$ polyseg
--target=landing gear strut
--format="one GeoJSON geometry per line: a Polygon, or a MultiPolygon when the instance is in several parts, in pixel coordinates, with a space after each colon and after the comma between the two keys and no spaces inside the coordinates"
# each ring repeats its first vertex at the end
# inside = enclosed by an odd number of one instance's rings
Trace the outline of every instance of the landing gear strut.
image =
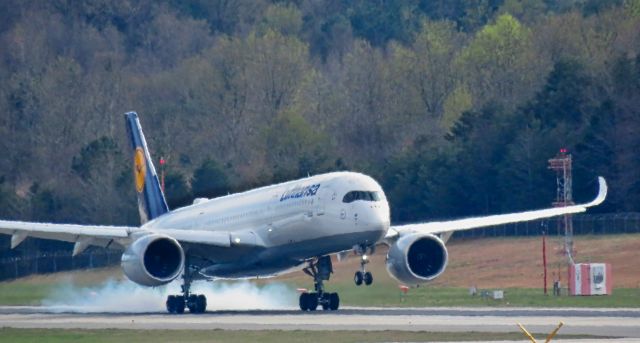
{"type": "MultiPolygon", "coordinates": [[[[356,271],[354,275],[354,282],[356,286],[360,286],[364,281],[364,284],[368,286],[372,284],[373,280],[373,276],[370,272],[366,271],[366,264],[370,263],[367,253],[367,247],[359,245],[354,248],[355,253],[361,256],[360,265],[360,270],[356,271]]],[[[375,248],[371,247],[370,250],[373,255],[374,249],[375,248]]]]}
{"type": "Polygon", "coordinates": [[[338,310],[340,300],[337,293],[333,293],[325,292],[323,281],[328,281],[332,272],[333,272],[330,256],[324,256],[314,261],[310,261],[308,267],[302,270],[308,275],[314,278],[314,284],[315,292],[306,292],[301,294],[299,300],[300,309],[304,311],[315,311],[318,305],[322,306],[323,310],[338,310]]]}
{"type": "Polygon", "coordinates": [[[182,277],[183,281],[181,288],[182,295],[172,295],[168,296],[166,303],[167,312],[172,313],[181,314],[185,312],[185,307],[188,308],[191,313],[203,313],[206,311],[207,303],[206,297],[203,295],[190,294],[190,287],[193,280],[193,275],[196,271],[190,270],[188,266],[185,266],[185,272],[182,277]]]}

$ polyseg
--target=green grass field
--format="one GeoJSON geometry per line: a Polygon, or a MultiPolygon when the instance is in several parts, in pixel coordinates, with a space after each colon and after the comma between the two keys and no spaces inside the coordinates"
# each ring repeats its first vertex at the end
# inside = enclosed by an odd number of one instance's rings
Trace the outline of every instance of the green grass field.
{"type": "Polygon", "coordinates": [[[615,289],[612,296],[589,296],[585,297],[567,296],[545,296],[542,289],[523,289],[519,288],[505,289],[504,300],[495,300],[478,296],[469,296],[468,289],[460,288],[428,287],[412,289],[404,296],[397,288],[372,286],[362,290],[349,285],[339,285],[331,288],[338,291],[345,304],[356,306],[390,306],[411,307],[434,306],[468,306],[477,307],[481,306],[512,307],[633,307],[640,307],[640,289],[615,289]]]}
{"type": "MultiPolygon", "coordinates": [[[[266,343],[295,342],[333,343],[338,342],[379,342],[402,341],[462,341],[521,340],[525,337],[519,333],[481,333],[477,332],[455,333],[388,331],[284,331],[274,330],[252,331],[210,330],[212,331],[186,330],[73,330],[51,329],[18,329],[0,328],[0,342],[22,343],[33,342],[42,342],[45,336],[47,342],[94,342],[98,343],[107,342],[137,342],[141,343],[176,342],[262,342],[266,343]]],[[[557,338],[586,338],[590,336],[568,335],[558,335],[557,338]]]]}
{"type": "Polygon", "coordinates": [[[27,284],[19,282],[6,282],[4,283],[0,283],[0,305],[38,305],[42,299],[44,299],[50,292],[54,285],[44,284],[27,284]]]}
{"type": "MultiPolygon", "coordinates": [[[[477,307],[481,306],[514,307],[518,306],[549,307],[640,307],[640,289],[614,289],[613,295],[607,296],[574,297],[566,296],[557,297],[544,295],[542,289],[505,289],[505,300],[494,300],[477,296],[470,296],[467,289],[426,286],[412,289],[405,295],[394,284],[380,283],[367,287],[355,287],[351,282],[338,280],[327,284],[327,289],[333,292],[337,291],[340,295],[342,306],[353,306],[419,307],[428,306],[468,306],[477,307]]],[[[60,284],[53,279],[36,282],[32,280],[20,280],[0,283],[0,305],[37,305],[51,293],[54,288],[59,288],[60,284]]],[[[84,282],[73,284],[77,286],[89,286],[99,284],[99,282],[84,282]]],[[[302,286],[289,282],[292,289],[302,286]]]]}

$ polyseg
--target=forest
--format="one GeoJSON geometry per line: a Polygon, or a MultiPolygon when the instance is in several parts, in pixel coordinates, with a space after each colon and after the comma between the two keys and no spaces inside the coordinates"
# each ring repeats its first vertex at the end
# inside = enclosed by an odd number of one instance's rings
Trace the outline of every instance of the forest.
{"type": "Polygon", "coordinates": [[[138,225],[130,146],[126,139],[123,112],[138,111],[156,167],[161,156],[165,159],[166,193],[171,209],[189,204],[197,197],[213,197],[314,174],[349,169],[371,175],[381,183],[389,198],[394,223],[488,214],[550,206],[555,196],[555,173],[547,169],[547,161],[563,147],[573,154],[574,198],[580,202],[595,196],[598,174],[606,177],[610,186],[609,198],[595,212],[640,212],[640,0],[234,0],[85,0],[2,0],[0,10],[0,219],[80,223],[138,225]]]}

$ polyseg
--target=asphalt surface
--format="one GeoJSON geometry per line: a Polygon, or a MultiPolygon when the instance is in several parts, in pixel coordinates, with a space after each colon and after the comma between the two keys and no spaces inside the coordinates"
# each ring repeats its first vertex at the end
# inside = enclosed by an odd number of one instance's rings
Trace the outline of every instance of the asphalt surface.
{"type": "Polygon", "coordinates": [[[532,333],[550,333],[561,321],[565,324],[559,332],[563,334],[579,334],[626,338],[619,342],[640,342],[640,309],[588,309],[566,308],[561,309],[505,308],[361,308],[347,307],[338,311],[326,311],[304,312],[294,310],[217,311],[194,315],[190,314],[174,315],[163,313],[81,313],[83,308],[33,306],[0,306],[0,327],[29,328],[100,329],[108,328],[153,330],[166,329],[210,330],[214,329],[237,330],[264,330],[269,329],[290,330],[396,330],[442,332],[520,332],[517,323],[521,323],[532,333]]]}

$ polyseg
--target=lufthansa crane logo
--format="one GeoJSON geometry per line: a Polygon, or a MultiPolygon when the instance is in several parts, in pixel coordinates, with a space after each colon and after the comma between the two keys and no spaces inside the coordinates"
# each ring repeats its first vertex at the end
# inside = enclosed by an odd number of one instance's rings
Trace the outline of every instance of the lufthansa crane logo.
{"type": "Polygon", "coordinates": [[[136,189],[138,193],[142,193],[145,184],[146,168],[144,152],[141,148],[136,148],[134,155],[134,172],[136,189]]]}

